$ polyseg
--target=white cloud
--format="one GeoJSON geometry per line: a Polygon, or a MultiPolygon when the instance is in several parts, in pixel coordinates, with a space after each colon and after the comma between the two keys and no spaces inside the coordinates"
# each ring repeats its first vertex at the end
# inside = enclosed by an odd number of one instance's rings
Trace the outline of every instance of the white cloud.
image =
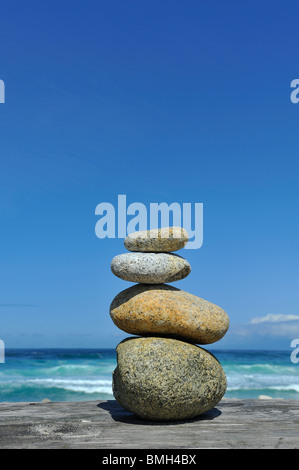
{"type": "Polygon", "coordinates": [[[286,322],[299,320],[299,315],[295,315],[277,314],[269,314],[263,317],[254,317],[250,322],[250,324],[256,324],[268,322],[269,323],[286,322]]]}
{"type": "Polygon", "coordinates": [[[268,325],[268,328],[265,329],[264,334],[266,334],[270,335],[274,337],[282,337],[297,338],[299,335],[299,321],[294,321],[296,322],[290,322],[275,324],[268,325]]]}
{"type": "Polygon", "coordinates": [[[291,341],[295,338],[299,338],[299,315],[271,314],[263,317],[259,317],[253,318],[248,324],[239,324],[231,323],[230,327],[227,334],[223,339],[221,343],[222,346],[238,348],[245,348],[278,349],[288,349],[291,341]]]}

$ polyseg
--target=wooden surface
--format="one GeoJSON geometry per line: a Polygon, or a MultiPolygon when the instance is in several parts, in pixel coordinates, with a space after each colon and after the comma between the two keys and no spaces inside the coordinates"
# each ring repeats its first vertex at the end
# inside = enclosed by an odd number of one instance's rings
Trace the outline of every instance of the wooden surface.
{"type": "Polygon", "coordinates": [[[299,400],[268,400],[224,400],[218,404],[216,408],[196,419],[183,422],[161,423],[144,421],[124,410],[113,400],[97,402],[60,402],[38,403],[0,403],[0,448],[84,448],[113,449],[181,449],[218,448],[299,448],[299,400]]]}

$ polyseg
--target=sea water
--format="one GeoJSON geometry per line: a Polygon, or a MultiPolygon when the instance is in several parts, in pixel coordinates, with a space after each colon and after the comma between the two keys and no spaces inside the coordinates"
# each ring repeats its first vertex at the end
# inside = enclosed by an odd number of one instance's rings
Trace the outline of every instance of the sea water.
{"type": "MultiPolygon", "coordinates": [[[[114,349],[5,349],[5,363],[0,365],[0,402],[32,402],[47,399],[54,401],[104,400],[113,398],[112,389],[112,373],[116,366],[116,354],[114,349]]],[[[257,398],[261,395],[267,395],[273,398],[299,399],[299,364],[292,364],[289,351],[225,350],[217,350],[209,349],[221,363],[227,377],[228,385],[225,398],[257,398]]]]}

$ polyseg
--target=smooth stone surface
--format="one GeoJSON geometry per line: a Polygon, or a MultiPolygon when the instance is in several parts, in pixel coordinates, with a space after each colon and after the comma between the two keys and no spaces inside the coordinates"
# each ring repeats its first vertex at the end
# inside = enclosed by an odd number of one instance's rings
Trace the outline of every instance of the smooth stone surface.
{"type": "Polygon", "coordinates": [[[184,248],[189,238],[187,231],[180,227],[167,227],[163,228],[135,232],[127,236],[124,241],[124,245],[129,251],[138,252],[172,252],[184,248]]]}
{"type": "Polygon", "coordinates": [[[195,345],[169,338],[143,337],[139,338],[130,338],[123,341],[117,346],[117,366],[113,374],[113,395],[120,405],[144,419],[163,421],[189,419],[199,415],[213,408],[221,399],[225,393],[227,384],[225,374],[218,360],[209,352],[195,345]]]}
{"type": "Polygon", "coordinates": [[[191,271],[191,266],[184,258],[172,253],[126,253],[114,257],[111,263],[111,271],[118,277],[127,281],[148,284],[155,284],[178,281],[188,276],[191,271]]]}
{"type": "Polygon", "coordinates": [[[119,293],[113,300],[110,307],[110,315],[116,326],[127,333],[137,335],[157,335],[169,336],[199,344],[209,344],[220,340],[228,330],[229,324],[229,319],[225,311],[216,305],[203,299],[179,289],[165,284],[153,285],[145,285],[137,284],[119,293]]]}

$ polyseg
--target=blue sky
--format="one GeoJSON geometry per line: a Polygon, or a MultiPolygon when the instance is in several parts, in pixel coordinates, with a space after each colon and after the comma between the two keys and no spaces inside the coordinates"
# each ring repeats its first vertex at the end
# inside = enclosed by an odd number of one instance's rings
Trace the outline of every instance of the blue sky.
{"type": "Polygon", "coordinates": [[[101,201],[116,204],[118,194],[126,194],[128,203],[141,202],[148,207],[151,202],[201,202],[204,206],[204,241],[201,249],[180,251],[193,267],[190,276],[174,285],[225,308],[231,320],[230,331],[214,348],[289,348],[291,340],[299,337],[298,282],[298,164],[299,106],[290,101],[291,81],[299,77],[298,58],[298,1],[234,1],[112,0],[108,2],[88,0],[58,1],[11,1],[0,5],[0,77],[5,83],[6,102],[0,105],[0,329],[0,336],[8,347],[113,347],[127,335],[113,325],[109,315],[109,306],[116,293],[132,285],[113,276],[110,270],[111,258],[125,251],[122,239],[100,239],[95,236],[95,208],[101,201]]]}

